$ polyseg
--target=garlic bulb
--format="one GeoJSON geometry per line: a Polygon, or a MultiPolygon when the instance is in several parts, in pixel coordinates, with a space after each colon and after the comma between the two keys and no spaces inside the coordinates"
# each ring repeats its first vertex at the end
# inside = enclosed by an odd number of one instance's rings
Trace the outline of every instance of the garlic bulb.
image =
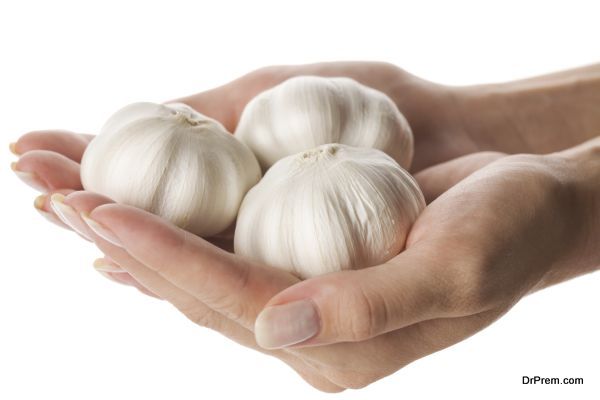
{"type": "Polygon", "coordinates": [[[411,163],[413,154],[413,137],[409,124],[391,99],[383,93],[345,77],[331,78],[312,76],[300,76],[289,79],[278,85],[259,94],[248,103],[242,113],[234,135],[249,146],[256,156],[264,171],[281,158],[328,143],[339,143],[360,147],[368,147],[382,150],[394,159],[403,167],[408,169],[411,163]]]}
{"type": "Polygon", "coordinates": [[[84,188],[109,197],[117,202],[132,205],[162,216],[179,226],[201,236],[212,236],[223,231],[233,224],[244,195],[262,177],[259,164],[249,148],[232,135],[218,122],[201,114],[184,104],[177,103],[164,105],[149,103],[135,103],[123,108],[110,117],[97,137],[93,139],[84,153],[81,164],[81,177],[84,188]]]}
{"type": "Polygon", "coordinates": [[[281,159],[270,168],[260,182],[248,192],[239,211],[234,240],[235,252],[270,266],[285,269],[302,278],[308,278],[330,272],[372,266],[389,260],[403,249],[409,229],[425,206],[424,198],[415,180],[389,156],[376,149],[354,147],[338,144],[328,144],[281,159]]]}

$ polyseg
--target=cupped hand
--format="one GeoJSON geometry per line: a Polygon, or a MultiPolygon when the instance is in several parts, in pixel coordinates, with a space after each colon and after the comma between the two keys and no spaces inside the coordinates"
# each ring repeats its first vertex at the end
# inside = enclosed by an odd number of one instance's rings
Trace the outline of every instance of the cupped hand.
{"type": "MultiPolygon", "coordinates": [[[[556,270],[570,255],[561,254],[555,240],[566,238],[546,234],[546,230],[562,233],[571,231],[549,215],[561,211],[569,197],[563,185],[551,172],[550,164],[559,164],[554,157],[508,157],[489,166],[454,187],[427,208],[411,232],[406,251],[388,263],[365,270],[334,274],[301,282],[291,275],[245,261],[146,212],[113,203],[107,198],[80,191],[79,160],[91,136],[55,131],[33,132],[22,137],[12,149],[21,156],[14,168],[22,179],[40,191],[67,194],[67,198],[40,196],[34,204],[49,219],[72,229],[95,243],[106,255],[95,264],[108,278],[137,287],[145,293],[166,299],[199,325],[210,327],[241,343],[281,358],[318,389],[332,391],[363,386],[393,372],[412,361],[464,339],[492,322],[527,292],[563,278],[556,270]],[[550,248],[541,257],[521,243],[531,235],[536,238],[533,249],[550,248]],[[530,197],[535,201],[524,207],[530,197]],[[90,214],[86,222],[80,216],[90,214]]],[[[441,135],[438,126],[446,125],[445,134],[458,127],[452,120],[451,102],[442,88],[419,80],[385,63],[331,63],[289,67],[272,67],[258,70],[226,85],[182,100],[200,111],[223,122],[232,131],[246,102],[259,92],[293,75],[349,76],[386,92],[397,102],[414,129],[416,148],[414,170],[427,199],[431,201],[476,169],[504,155],[496,153],[479,153],[449,161],[454,155],[476,150],[478,146],[460,135],[441,135]]]]}
{"type": "MultiPolygon", "coordinates": [[[[479,145],[463,130],[452,92],[448,88],[419,79],[391,64],[376,62],[331,62],[312,64],[261,68],[224,85],[195,95],[175,100],[186,103],[203,113],[220,121],[230,131],[234,131],[243,108],[257,94],[291,77],[301,75],[336,76],[346,76],[384,92],[393,99],[407,118],[413,130],[416,150],[413,165],[413,172],[423,170],[418,177],[426,198],[430,201],[478,167],[502,155],[490,151],[455,161],[445,162],[455,157],[476,151],[479,145]]],[[[78,134],[66,131],[49,130],[30,132],[11,145],[11,150],[21,158],[12,166],[18,176],[26,183],[35,189],[45,193],[57,192],[67,194],[71,191],[82,189],[80,178],[79,162],[88,143],[93,139],[93,135],[78,134]]],[[[35,199],[34,206],[44,217],[60,226],[65,226],[52,211],[47,194],[35,199]]],[[[232,248],[231,241],[216,238],[213,242],[228,250],[232,248]]]]}
{"type": "Polygon", "coordinates": [[[281,358],[293,367],[310,383],[321,390],[331,391],[361,387],[392,373],[410,362],[458,342],[484,328],[508,310],[523,296],[531,291],[590,270],[590,250],[580,244],[590,242],[584,227],[586,216],[573,192],[572,178],[577,168],[560,156],[519,156],[504,157],[466,178],[429,205],[413,227],[405,251],[385,264],[358,271],[346,271],[302,281],[283,271],[265,267],[228,253],[156,216],[132,207],[116,204],[93,193],[79,192],[54,197],[53,204],[64,222],[92,240],[113,263],[115,271],[126,271],[145,288],[170,302],[193,321],[216,330],[238,342],[281,358]]]}

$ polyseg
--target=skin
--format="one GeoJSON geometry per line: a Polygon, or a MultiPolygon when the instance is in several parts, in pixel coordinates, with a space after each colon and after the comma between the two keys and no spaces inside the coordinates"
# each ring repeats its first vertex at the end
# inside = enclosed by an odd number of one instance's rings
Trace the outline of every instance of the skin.
{"type": "Polygon", "coordinates": [[[105,276],[169,301],[193,322],[217,330],[236,342],[282,359],[317,389],[330,392],[362,387],[394,372],[413,361],[458,342],[491,324],[524,296],[545,287],[599,269],[600,253],[598,246],[600,210],[600,139],[588,140],[600,131],[600,120],[590,111],[600,103],[597,87],[600,71],[597,66],[509,84],[462,88],[445,87],[422,80],[386,63],[330,63],[299,66],[279,66],[260,69],[218,88],[182,99],[194,108],[223,122],[232,131],[244,104],[257,93],[293,75],[349,76],[389,94],[413,126],[416,148],[413,169],[429,203],[411,230],[405,251],[385,264],[362,270],[336,273],[300,282],[290,274],[245,260],[146,212],[79,189],[78,163],[90,137],[66,132],[35,132],[24,135],[13,149],[21,155],[15,170],[31,173],[20,176],[34,186],[68,195],[54,198],[54,203],[62,203],[60,218],[54,213],[48,196],[38,198],[36,205],[43,215],[93,241],[106,257],[97,263],[105,276]],[[265,308],[303,299],[310,299],[319,311],[319,334],[295,346],[266,350],[257,345],[254,334],[256,318],[265,308]],[[514,152],[549,153],[505,156],[514,152]]]}

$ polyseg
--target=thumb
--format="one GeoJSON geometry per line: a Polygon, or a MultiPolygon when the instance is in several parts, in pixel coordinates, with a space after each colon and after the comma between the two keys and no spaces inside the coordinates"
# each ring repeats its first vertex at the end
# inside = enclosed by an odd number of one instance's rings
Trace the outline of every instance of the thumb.
{"type": "Polygon", "coordinates": [[[255,334],[257,342],[261,347],[272,349],[298,345],[319,345],[337,342],[360,341],[425,320],[447,316],[444,299],[448,297],[447,281],[439,271],[433,271],[434,265],[428,265],[415,246],[385,264],[360,270],[338,272],[302,281],[284,290],[271,299],[256,319],[255,334]]]}

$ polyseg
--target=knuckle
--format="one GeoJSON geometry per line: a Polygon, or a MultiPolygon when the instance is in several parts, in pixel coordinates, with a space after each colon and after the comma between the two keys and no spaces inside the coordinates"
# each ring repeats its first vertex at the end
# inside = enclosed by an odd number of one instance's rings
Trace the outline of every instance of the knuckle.
{"type": "Polygon", "coordinates": [[[243,266],[234,275],[235,282],[232,287],[233,294],[229,291],[224,291],[217,285],[210,284],[210,279],[207,279],[206,291],[204,290],[206,301],[213,308],[217,310],[228,318],[240,323],[244,325],[256,318],[252,316],[252,308],[248,302],[243,302],[238,294],[242,294],[246,292],[249,285],[251,270],[248,266],[243,266]],[[214,290],[209,288],[215,288],[214,290]]]}
{"type": "Polygon", "coordinates": [[[240,302],[239,299],[234,296],[221,295],[213,298],[211,302],[214,308],[218,310],[226,317],[245,326],[247,324],[246,322],[250,320],[249,315],[250,314],[248,308],[245,304],[240,302]]]}
{"type": "Polygon", "coordinates": [[[219,330],[219,319],[215,317],[213,310],[203,308],[199,308],[195,307],[197,308],[181,309],[179,310],[190,320],[197,325],[210,329],[215,330],[219,330]]]}
{"type": "Polygon", "coordinates": [[[249,284],[250,280],[251,271],[252,271],[248,264],[243,263],[239,263],[239,268],[236,269],[240,272],[236,274],[236,283],[235,288],[238,293],[241,293],[248,289],[249,284]]]}
{"type": "Polygon", "coordinates": [[[339,326],[340,331],[339,336],[344,337],[351,341],[361,341],[369,339],[379,333],[378,331],[385,323],[386,317],[385,302],[378,298],[376,294],[367,291],[359,285],[352,285],[339,299],[339,310],[338,314],[339,326]]]}

